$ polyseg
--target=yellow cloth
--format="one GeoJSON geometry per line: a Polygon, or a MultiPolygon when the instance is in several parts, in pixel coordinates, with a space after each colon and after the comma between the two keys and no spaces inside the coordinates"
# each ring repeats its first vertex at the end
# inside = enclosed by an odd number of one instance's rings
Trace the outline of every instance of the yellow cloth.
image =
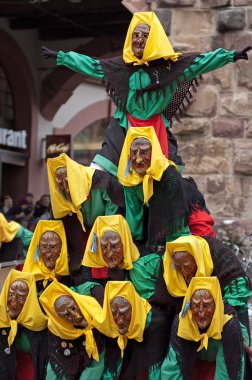
{"type": "Polygon", "coordinates": [[[125,63],[134,63],[134,65],[140,65],[144,64],[148,65],[148,61],[164,58],[165,60],[170,59],[173,61],[177,61],[178,57],[183,54],[179,53],[175,53],[163,28],[158,18],[154,12],[138,12],[133,15],[131,22],[129,26],[124,45],[123,52],[123,59],[125,63]],[[146,24],[151,27],[150,31],[144,51],[141,60],[135,57],[132,51],[132,33],[138,24],[146,24]]]}
{"type": "Polygon", "coordinates": [[[166,242],[166,249],[163,261],[164,265],[164,278],[168,292],[175,297],[184,297],[187,290],[187,285],[184,279],[182,274],[177,270],[174,267],[172,258],[173,254],[179,251],[185,251],[192,255],[196,261],[197,267],[197,271],[194,277],[206,277],[211,276],[213,269],[213,263],[208,243],[203,238],[192,235],[180,237],[172,242],[166,242]]]}
{"type": "Polygon", "coordinates": [[[56,276],[69,275],[67,244],[65,232],[63,222],[59,220],[58,221],[50,220],[40,220],[37,224],[28,250],[26,259],[24,264],[23,271],[26,272],[33,273],[36,281],[44,279],[44,285],[45,287],[48,280],[57,280],[56,276]],[[56,262],[55,268],[51,270],[46,267],[40,257],[39,252],[39,241],[42,235],[48,231],[52,231],[56,233],[60,236],[62,242],[62,246],[61,251],[59,257],[56,262]]]}
{"type": "Polygon", "coordinates": [[[121,350],[121,355],[123,358],[123,352],[126,347],[128,339],[134,339],[139,342],[143,342],[143,335],[146,323],[147,315],[151,309],[151,306],[148,301],[140,297],[136,291],[132,283],[128,281],[108,281],[105,288],[103,308],[103,313],[100,315],[94,318],[93,324],[97,329],[107,336],[113,338],[118,338],[117,343],[121,350]],[[125,297],[130,303],[132,307],[132,316],[128,332],[124,335],[120,335],[117,324],[115,322],[110,307],[110,303],[114,297],[125,297]]]}
{"type": "Polygon", "coordinates": [[[152,126],[147,126],[145,127],[130,127],[127,132],[121,154],[118,167],[118,172],[117,174],[119,182],[124,186],[135,186],[142,183],[144,196],[144,203],[148,203],[149,200],[153,194],[153,179],[160,181],[162,177],[163,173],[169,165],[174,165],[178,172],[177,166],[173,162],[168,160],[163,154],[155,131],[152,126]],[[145,138],[150,141],[152,146],[151,163],[144,176],[140,175],[134,171],[133,171],[131,165],[127,173],[126,169],[129,162],[130,156],[130,149],[132,142],[137,138],[145,138]]]}
{"type": "Polygon", "coordinates": [[[11,242],[15,237],[21,225],[13,221],[9,222],[8,222],[5,217],[1,212],[0,215],[0,248],[2,244],[2,242],[11,242]]]}
{"type": "Polygon", "coordinates": [[[224,305],[222,299],[222,295],[220,285],[217,277],[194,277],[191,281],[185,296],[183,304],[182,309],[179,315],[179,319],[178,336],[184,339],[189,340],[196,341],[196,342],[200,341],[200,345],[197,351],[199,351],[204,347],[207,351],[208,345],[208,339],[211,338],[218,340],[220,340],[223,327],[232,317],[231,315],[224,315],[224,305]],[[183,311],[187,302],[190,302],[191,298],[194,292],[199,289],[205,289],[209,291],[213,297],[215,302],[215,310],[212,321],[206,332],[201,334],[197,325],[192,316],[192,313],[189,307],[183,318],[182,315],[183,311]]]}
{"type": "Polygon", "coordinates": [[[18,325],[21,325],[32,331],[39,331],[44,330],[47,326],[47,317],[43,313],[40,307],[37,296],[36,285],[35,280],[33,275],[29,273],[22,272],[12,269],[9,273],[4,283],[0,297],[0,328],[10,327],[11,329],[8,338],[8,343],[10,348],[15,338],[17,331],[18,325]],[[10,285],[17,280],[22,280],[26,282],[29,288],[29,292],[21,312],[15,320],[10,318],[7,312],[7,305],[8,293],[10,285]]]}
{"type": "Polygon", "coordinates": [[[82,264],[89,267],[99,268],[103,267],[107,267],[107,263],[104,261],[101,249],[100,240],[103,234],[107,231],[112,231],[116,232],[120,235],[123,247],[124,255],[122,269],[129,270],[133,268],[133,263],[139,258],[140,254],[137,248],[133,242],[130,230],[128,224],[124,218],[120,215],[115,215],[113,216],[101,216],[97,217],[89,236],[86,247],[82,264]],[[97,238],[97,243],[96,252],[92,252],[92,248],[94,240],[94,236],[98,237],[97,238]]]}
{"type": "Polygon", "coordinates": [[[94,174],[94,169],[82,165],[69,158],[64,152],[57,157],[53,158],[47,160],[47,168],[51,202],[54,218],[61,218],[72,212],[72,213],[76,213],[84,231],[85,231],[83,216],[81,210],[82,203],[86,201],[91,189],[93,172],[94,174]],[[65,199],[59,191],[55,179],[55,173],[57,169],[66,166],[67,170],[67,175],[69,188],[71,196],[72,203],[65,199]]]}
{"type": "Polygon", "coordinates": [[[61,338],[70,340],[78,338],[85,334],[86,340],[85,348],[89,357],[93,357],[97,361],[99,361],[99,354],[93,334],[92,329],[93,328],[92,321],[94,317],[102,313],[102,308],[96,300],[95,298],[89,296],[81,295],[73,291],[64,285],[57,282],[52,282],[45,290],[42,294],[39,299],[48,317],[48,329],[55,335],[61,338]],[[88,324],[85,328],[75,328],[72,324],[67,322],[58,316],[54,308],[54,303],[56,299],[63,295],[68,295],[74,298],[82,314],[85,318],[88,324]]]}

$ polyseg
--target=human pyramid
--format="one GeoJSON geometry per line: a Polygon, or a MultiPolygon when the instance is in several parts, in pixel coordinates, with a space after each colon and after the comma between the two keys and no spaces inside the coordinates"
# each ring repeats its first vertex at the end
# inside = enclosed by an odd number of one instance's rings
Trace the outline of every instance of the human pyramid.
{"type": "Polygon", "coordinates": [[[33,235],[22,271],[12,270],[6,280],[0,298],[0,371],[2,380],[22,379],[71,380],[113,380],[120,379],[180,380],[202,379],[235,380],[252,379],[247,299],[251,296],[250,281],[234,253],[214,236],[213,223],[203,197],[192,178],[183,178],[181,172],[183,164],[177,152],[177,142],[170,130],[172,118],[186,106],[199,84],[201,75],[240,59],[248,59],[247,53],[252,47],[237,52],[219,49],[209,53],[183,57],[181,53],[175,53],[155,13],[141,12],[133,15],[125,41],[122,57],[100,60],[72,52],[54,51],[42,47],[43,57],[57,59],[57,63],[80,73],[102,79],[117,108],[114,117],[108,126],[102,150],[95,157],[90,167],[80,165],[65,154],[47,160],[48,178],[54,220],[39,221],[33,235]],[[23,351],[31,353],[31,360],[26,355],[24,375],[19,374],[19,354],[23,351]]]}

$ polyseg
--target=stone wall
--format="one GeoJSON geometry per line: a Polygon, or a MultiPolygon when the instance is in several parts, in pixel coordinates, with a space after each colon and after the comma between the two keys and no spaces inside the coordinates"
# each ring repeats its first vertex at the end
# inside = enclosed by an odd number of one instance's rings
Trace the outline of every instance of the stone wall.
{"type": "MultiPolygon", "coordinates": [[[[197,100],[191,104],[180,123],[174,122],[173,133],[178,137],[179,151],[185,163],[184,175],[191,175],[197,182],[198,186],[205,196],[209,208],[215,220],[216,227],[222,226],[224,220],[233,221],[233,231],[241,237],[247,231],[252,233],[252,67],[252,49],[248,61],[239,61],[235,63],[231,63],[222,68],[204,76],[204,81],[199,88],[196,96],[197,100]]],[[[252,0],[161,0],[156,2],[156,12],[163,24],[175,51],[189,52],[208,52],[220,47],[230,50],[236,49],[240,50],[252,44],[252,0]]]]}

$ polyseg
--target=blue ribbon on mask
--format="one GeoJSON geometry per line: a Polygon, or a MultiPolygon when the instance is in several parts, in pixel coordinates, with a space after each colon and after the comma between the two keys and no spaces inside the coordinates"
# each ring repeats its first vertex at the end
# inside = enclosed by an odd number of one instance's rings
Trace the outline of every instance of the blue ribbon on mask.
{"type": "Polygon", "coordinates": [[[185,317],[185,315],[190,305],[190,301],[187,301],[182,312],[181,316],[184,317],[185,317]]]}
{"type": "Polygon", "coordinates": [[[175,270],[176,270],[176,266],[173,258],[172,256],[172,269],[175,270]]]}
{"type": "Polygon", "coordinates": [[[38,259],[39,254],[39,250],[37,245],[36,248],[34,258],[34,262],[36,263],[38,259]]]}
{"type": "Polygon", "coordinates": [[[97,249],[97,235],[94,231],[93,235],[93,239],[91,249],[91,253],[96,253],[97,249]]]}
{"type": "Polygon", "coordinates": [[[124,177],[127,177],[130,169],[131,163],[130,157],[128,160],[124,174],[124,177]]]}

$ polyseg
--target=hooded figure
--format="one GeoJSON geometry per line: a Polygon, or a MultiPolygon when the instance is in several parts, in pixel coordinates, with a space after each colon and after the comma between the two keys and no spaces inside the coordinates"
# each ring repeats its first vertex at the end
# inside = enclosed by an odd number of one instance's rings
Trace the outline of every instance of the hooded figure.
{"type": "Polygon", "coordinates": [[[101,216],[97,218],[91,231],[87,243],[82,264],[87,267],[91,268],[92,279],[103,283],[109,280],[129,280],[133,283],[136,290],[141,297],[148,299],[154,292],[155,284],[159,271],[159,267],[161,259],[159,255],[152,253],[141,257],[137,248],[133,241],[129,227],[125,219],[119,214],[114,216],[101,216]],[[97,272],[96,268],[103,268],[103,277],[99,276],[101,272],[97,272]]]}
{"type": "Polygon", "coordinates": [[[23,269],[24,272],[32,273],[37,281],[43,280],[43,289],[47,284],[48,280],[52,281],[56,281],[60,280],[61,276],[65,276],[69,275],[67,244],[63,222],[59,220],[40,220],[37,224],[33,236],[26,258],[23,269]],[[47,256],[44,260],[44,255],[47,256]],[[52,261],[52,267],[50,264],[52,261]]]}
{"type": "Polygon", "coordinates": [[[193,97],[191,91],[196,92],[196,88],[199,84],[198,77],[205,73],[221,67],[238,59],[249,59],[245,51],[241,52],[229,51],[222,49],[218,49],[210,53],[185,57],[174,51],[160,22],[154,12],[138,12],[133,15],[126,37],[123,50],[123,56],[107,59],[94,59],[88,56],[73,52],[53,51],[43,47],[43,55],[47,58],[56,58],[59,66],[64,66],[79,73],[101,79],[105,82],[107,90],[117,108],[113,119],[109,125],[106,134],[105,141],[101,150],[92,161],[97,165],[113,173],[114,167],[118,165],[121,150],[125,135],[129,126],[153,125],[161,145],[164,155],[179,165],[183,164],[177,153],[177,144],[176,140],[169,130],[173,116],[178,110],[183,111],[190,103],[190,99],[193,97]]]}
{"type": "Polygon", "coordinates": [[[193,277],[202,277],[217,276],[221,287],[225,309],[225,312],[237,315],[240,321],[249,329],[248,311],[247,302],[249,297],[251,297],[250,281],[233,251],[216,238],[195,236],[194,235],[181,237],[166,244],[166,251],[161,265],[158,279],[156,283],[155,296],[149,301],[153,304],[161,305],[169,309],[171,305],[175,305],[178,313],[181,308],[182,303],[190,282],[193,277]]]}
{"type": "Polygon", "coordinates": [[[248,336],[245,328],[241,326],[238,320],[232,316],[224,314],[224,308],[219,280],[215,277],[194,277],[191,281],[184,298],[183,305],[179,317],[175,318],[173,325],[171,339],[168,354],[162,365],[162,374],[161,379],[174,378],[181,380],[191,380],[193,377],[193,369],[197,359],[204,360],[211,362],[216,361],[215,379],[236,380],[242,380],[244,377],[244,363],[243,338],[248,342],[248,336]]]}
{"type": "Polygon", "coordinates": [[[112,178],[108,173],[99,171],[79,164],[70,158],[63,152],[60,156],[47,160],[48,177],[52,209],[54,217],[62,219],[66,231],[69,259],[69,269],[73,279],[78,283],[82,278],[78,279],[81,262],[87,237],[89,231],[85,232],[87,228],[91,227],[95,219],[99,215],[108,215],[116,213],[118,208],[111,200],[106,189],[113,187],[110,180],[112,178]]]}
{"type": "Polygon", "coordinates": [[[22,258],[26,254],[33,235],[33,233],[18,223],[14,221],[7,221],[4,215],[0,212],[0,262],[11,261],[18,258],[22,258]]]}
{"type": "Polygon", "coordinates": [[[43,313],[41,309],[37,298],[36,285],[33,274],[11,270],[5,281],[0,297],[0,361],[1,379],[6,380],[14,380],[16,375],[16,351],[22,351],[29,352],[32,357],[35,379],[43,378],[46,360],[47,340],[47,318],[43,313]]]}
{"type": "Polygon", "coordinates": [[[104,355],[101,335],[93,330],[93,317],[101,314],[102,309],[98,302],[92,297],[79,294],[67,287],[59,283],[54,282],[48,286],[39,299],[48,317],[49,341],[49,362],[47,368],[47,379],[71,379],[78,375],[83,380],[93,379],[98,380],[101,378],[104,367],[104,355]],[[80,316],[84,321],[81,327],[80,316]],[[70,314],[69,320],[66,315],[70,314]]]}

